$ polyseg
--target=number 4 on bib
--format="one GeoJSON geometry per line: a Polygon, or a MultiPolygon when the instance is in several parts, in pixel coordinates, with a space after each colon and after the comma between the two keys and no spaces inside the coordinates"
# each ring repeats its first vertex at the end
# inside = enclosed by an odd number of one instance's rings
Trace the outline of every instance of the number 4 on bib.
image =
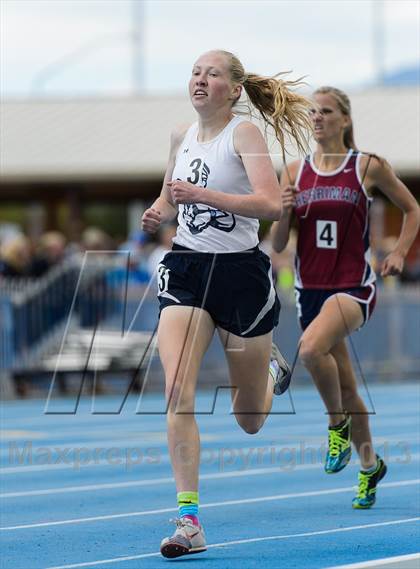
{"type": "Polygon", "coordinates": [[[337,221],[332,221],[316,220],[316,244],[318,248],[333,249],[337,248],[337,221]]]}

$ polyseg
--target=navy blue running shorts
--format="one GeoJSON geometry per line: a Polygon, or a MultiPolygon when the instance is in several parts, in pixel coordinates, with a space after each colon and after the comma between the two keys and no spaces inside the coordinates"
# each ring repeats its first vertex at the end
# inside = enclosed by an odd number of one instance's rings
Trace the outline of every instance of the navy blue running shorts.
{"type": "Polygon", "coordinates": [[[376,302],[376,284],[370,284],[365,286],[345,289],[304,289],[296,287],[295,292],[298,316],[302,329],[305,330],[314,319],[318,316],[325,301],[333,295],[342,295],[351,296],[359,305],[362,311],[363,317],[363,326],[370,317],[374,309],[376,302]]]}
{"type": "Polygon", "coordinates": [[[257,247],[243,252],[229,253],[202,253],[174,244],[172,251],[165,255],[157,270],[158,284],[158,297],[160,305],[160,313],[166,306],[190,306],[202,308],[208,312],[216,325],[233,334],[244,337],[254,337],[268,333],[278,324],[280,308],[280,303],[272,281],[272,269],[269,257],[257,247]]]}

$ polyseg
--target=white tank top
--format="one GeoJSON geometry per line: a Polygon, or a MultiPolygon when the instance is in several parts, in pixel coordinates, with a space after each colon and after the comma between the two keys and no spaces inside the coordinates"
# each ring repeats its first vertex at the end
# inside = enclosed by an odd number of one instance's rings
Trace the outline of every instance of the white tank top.
{"type": "MultiPolygon", "coordinates": [[[[198,122],[193,124],[188,130],[177,152],[175,166],[172,178],[187,181],[203,188],[203,193],[208,188],[217,191],[232,194],[248,195],[253,193],[250,183],[241,159],[236,153],[233,142],[233,133],[236,126],[247,119],[235,115],[222,131],[211,141],[201,143],[197,141],[198,129],[198,122]]],[[[253,218],[249,218],[221,210],[199,203],[193,204],[179,204],[178,209],[178,227],[174,242],[184,247],[203,252],[237,252],[255,247],[258,243],[259,220],[253,218]]]]}

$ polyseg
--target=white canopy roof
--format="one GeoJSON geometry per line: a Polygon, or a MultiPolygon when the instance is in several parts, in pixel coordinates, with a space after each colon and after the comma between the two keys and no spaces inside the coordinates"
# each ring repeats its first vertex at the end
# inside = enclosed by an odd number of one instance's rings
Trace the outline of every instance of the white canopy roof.
{"type": "MultiPolygon", "coordinates": [[[[187,96],[146,97],[75,100],[46,100],[2,101],[0,114],[1,180],[12,182],[27,181],[108,179],[112,177],[118,179],[150,179],[162,177],[168,156],[170,131],[178,124],[195,121],[195,115],[187,96]]],[[[360,149],[372,151],[387,158],[400,175],[418,175],[420,150],[420,87],[382,88],[351,94],[356,142],[360,149]]],[[[276,166],[281,163],[275,158],[276,166]]]]}

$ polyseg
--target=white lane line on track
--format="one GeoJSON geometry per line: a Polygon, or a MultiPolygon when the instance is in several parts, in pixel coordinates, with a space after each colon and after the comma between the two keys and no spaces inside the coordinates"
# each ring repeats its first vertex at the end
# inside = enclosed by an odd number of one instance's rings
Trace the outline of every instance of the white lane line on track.
{"type": "MultiPolygon", "coordinates": [[[[87,423],[82,427],[75,428],[73,424],[55,427],[44,422],[41,426],[44,432],[40,432],[38,428],[32,427],[27,428],[29,437],[29,430],[37,439],[43,434],[44,447],[48,440],[51,446],[71,442],[73,446],[83,446],[84,442],[93,444],[102,442],[115,436],[116,432],[129,433],[130,439],[147,436],[151,433],[140,431],[138,425],[132,420],[124,420],[123,423],[116,424],[111,430],[107,422],[103,427],[91,425],[87,423]],[[90,438],[85,441],[78,441],[74,444],[74,438],[81,434],[85,436],[88,432],[90,438]],[[53,438],[48,434],[53,432],[53,438]]],[[[229,428],[229,424],[233,419],[233,414],[220,416],[212,415],[211,425],[213,434],[223,440],[233,432],[229,428]]],[[[377,416],[376,421],[377,427],[392,428],[394,424],[400,427],[417,425],[418,413],[401,418],[377,416]]],[[[325,424],[325,419],[311,422],[311,428],[320,429],[320,435],[311,438],[318,439],[324,436],[325,424]]],[[[278,436],[278,427],[271,422],[264,427],[264,435],[273,432],[273,436],[278,436]]],[[[5,432],[0,438],[0,446],[21,438],[15,439],[11,436],[8,440],[5,432]]],[[[15,426],[8,424],[6,420],[2,422],[10,429],[22,430],[21,422],[15,426]]],[[[297,435],[310,440],[305,429],[297,435]]],[[[161,423],[157,421],[154,427],[155,431],[161,430],[161,423]]],[[[206,429],[207,421],[201,420],[202,427],[206,429]]],[[[299,430],[299,425],[295,425],[295,430],[299,430]]],[[[200,421],[199,413],[196,418],[200,421]]],[[[166,436],[166,431],[161,432],[166,436]]],[[[137,414],[136,418],[142,416],[137,414]]],[[[148,420],[151,415],[147,415],[148,420]]]]}
{"type": "MultiPolygon", "coordinates": [[[[413,554],[403,555],[384,558],[349,564],[331,567],[325,569],[365,569],[372,567],[380,569],[384,566],[396,563],[405,562],[411,561],[420,560],[420,553],[415,553],[413,554]]],[[[420,561],[418,566],[416,567],[420,567],[420,561]]],[[[401,565],[401,569],[405,566],[401,565]]]]}
{"type": "MultiPolygon", "coordinates": [[[[40,415],[34,420],[28,423],[25,418],[19,419],[13,417],[4,419],[4,423],[11,429],[27,429],[31,430],[46,429],[55,433],[70,434],[75,426],[75,433],[84,434],[88,431],[104,433],[112,421],[115,425],[114,429],[109,432],[115,432],[115,428],[123,430],[138,426],[138,420],[144,418],[152,425],[161,425],[162,417],[166,421],[165,406],[160,408],[150,409],[145,408],[143,412],[137,413],[133,410],[129,415],[123,416],[105,410],[97,411],[95,415],[83,414],[70,414],[40,415]],[[73,423],[77,417],[77,428],[73,423]],[[60,418],[56,421],[54,417],[60,418]]],[[[230,408],[212,413],[212,401],[207,407],[197,408],[196,419],[205,424],[211,417],[211,424],[218,428],[227,428],[233,419],[233,414],[230,408]]],[[[316,412],[318,415],[322,414],[322,407],[316,407],[312,406],[298,409],[300,414],[316,412]]],[[[296,414],[289,408],[282,411],[273,409],[273,416],[279,415],[293,418],[296,414]]],[[[404,420],[409,421],[412,415],[416,418],[415,408],[412,413],[408,410],[404,420]]],[[[314,421],[315,425],[325,426],[325,420],[314,421]]]]}
{"type": "MultiPolygon", "coordinates": [[[[88,435],[88,441],[105,440],[109,437],[114,437],[116,433],[132,432],[133,436],[140,430],[138,421],[145,417],[149,427],[157,431],[163,429],[162,419],[155,421],[150,421],[151,415],[136,415],[135,420],[131,419],[119,422],[110,428],[111,418],[103,426],[93,421],[83,422],[82,418],[77,417],[77,426],[71,422],[67,425],[53,424],[47,420],[42,421],[39,425],[25,425],[20,422],[9,422],[3,418],[3,428],[18,431],[24,430],[29,431],[38,437],[42,435],[42,440],[51,440],[53,444],[59,444],[61,440],[72,441],[80,435],[84,438],[88,435]]],[[[375,420],[378,430],[389,429],[391,434],[401,430],[406,431],[411,427],[416,427],[418,423],[418,413],[409,413],[399,420],[392,416],[376,415],[375,420]]],[[[211,415],[211,420],[202,419],[198,413],[196,417],[203,430],[211,427],[216,435],[231,434],[234,423],[234,416],[230,414],[221,418],[216,415],[211,415]]],[[[272,432],[278,435],[278,427],[275,423],[277,417],[287,421],[287,425],[293,425],[302,436],[308,435],[308,428],[302,428],[302,419],[310,414],[305,410],[299,410],[296,415],[285,414],[274,415],[270,422],[264,426],[265,431],[272,432]]],[[[321,415],[320,420],[311,420],[311,427],[324,434],[326,421],[322,414],[322,409],[311,409],[311,419],[315,413],[321,415]]],[[[13,436],[7,438],[5,433],[0,439],[0,445],[7,443],[9,439],[14,440],[13,436]]],[[[148,433],[143,431],[138,433],[139,437],[148,433]]]]}
{"type": "MultiPolygon", "coordinates": [[[[87,485],[40,490],[6,493],[0,494],[0,499],[44,495],[67,493],[112,489],[158,485],[174,483],[173,477],[164,477],[151,479],[139,480],[117,483],[107,483],[95,485],[87,485]]],[[[322,468],[322,464],[311,464],[309,465],[298,465],[292,470],[289,468],[272,467],[253,469],[247,469],[200,475],[200,480],[206,480],[232,478],[247,476],[252,476],[270,474],[278,474],[294,472],[296,470],[305,470],[318,469],[322,468]]]]}
{"type": "MultiPolygon", "coordinates": [[[[335,528],[327,530],[322,530],[314,532],[310,532],[253,538],[229,541],[208,545],[207,548],[219,548],[237,545],[242,545],[252,543],[307,537],[360,530],[370,528],[398,525],[416,522],[420,520],[420,517],[416,517],[376,523],[340,528],[335,528]]],[[[45,569],[74,569],[82,567],[90,567],[104,564],[117,563],[119,562],[160,556],[159,552],[143,554],[138,555],[113,558],[96,561],[49,567],[45,569]]]]}
{"type": "MultiPolygon", "coordinates": [[[[0,493],[0,499],[7,499],[33,496],[37,496],[83,492],[88,492],[115,489],[121,489],[135,487],[151,486],[169,484],[174,482],[173,477],[156,478],[115,483],[108,483],[89,485],[85,485],[62,487],[16,492],[0,493]]],[[[273,474],[289,474],[297,471],[316,470],[322,468],[322,463],[302,464],[297,465],[292,468],[288,465],[249,469],[245,468],[238,470],[205,474],[201,475],[200,479],[205,480],[222,479],[273,474]]],[[[387,464],[399,463],[400,457],[391,457],[387,460],[387,464]]],[[[420,459],[420,453],[411,455],[411,461],[420,459]]],[[[361,463],[357,460],[352,464],[355,466],[361,463]]]]}
{"type": "MultiPolygon", "coordinates": [[[[174,512],[178,511],[178,508],[165,508],[117,514],[111,514],[91,517],[62,520],[47,522],[41,522],[21,525],[0,527],[0,531],[12,531],[16,530],[76,524],[117,519],[143,516],[174,512]]],[[[334,489],[320,490],[306,492],[283,494],[244,499],[223,501],[204,504],[200,504],[200,509],[217,507],[230,506],[281,500],[303,498],[309,497],[353,492],[355,487],[351,486],[334,489]]],[[[420,483],[420,479],[413,479],[404,481],[385,483],[381,483],[381,489],[416,485],[420,483]]]]}

